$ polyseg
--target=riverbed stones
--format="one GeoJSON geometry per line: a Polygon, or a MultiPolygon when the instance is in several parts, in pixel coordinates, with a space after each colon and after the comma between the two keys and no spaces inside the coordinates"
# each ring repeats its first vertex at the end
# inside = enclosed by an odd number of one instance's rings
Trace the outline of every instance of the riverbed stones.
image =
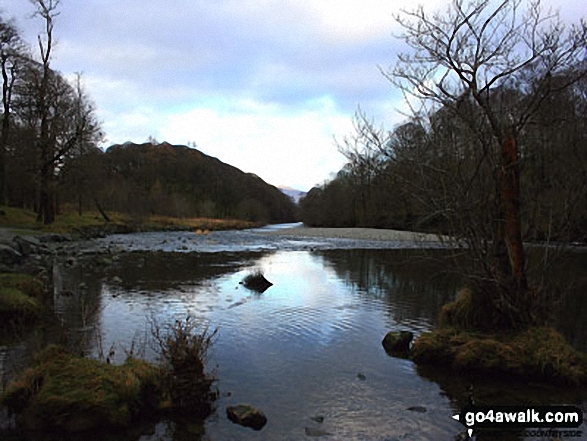
{"type": "Polygon", "coordinates": [[[14,236],[13,241],[16,245],[17,249],[20,251],[23,256],[27,256],[42,253],[49,253],[50,251],[47,247],[36,238],[27,236],[14,236]]]}
{"type": "Polygon", "coordinates": [[[391,331],[386,334],[382,342],[383,347],[388,354],[397,354],[408,353],[410,348],[410,344],[414,336],[411,331],[391,331]]]}
{"type": "Polygon", "coordinates": [[[226,408],[227,417],[234,423],[257,430],[261,430],[267,422],[267,419],[263,412],[253,406],[246,404],[238,404],[240,405],[230,406],[226,408]]]}
{"type": "Polygon", "coordinates": [[[305,427],[305,432],[306,436],[311,437],[315,437],[330,436],[333,434],[321,428],[315,428],[305,427]]]}
{"type": "Polygon", "coordinates": [[[23,257],[21,253],[13,248],[7,245],[0,244],[0,264],[8,265],[8,266],[17,264],[21,262],[23,257]]]}
{"type": "Polygon", "coordinates": [[[71,242],[72,238],[70,234],[45,233],[47,234],[38,235],[38,240],[43,243],[58,242],[71,242]]]}

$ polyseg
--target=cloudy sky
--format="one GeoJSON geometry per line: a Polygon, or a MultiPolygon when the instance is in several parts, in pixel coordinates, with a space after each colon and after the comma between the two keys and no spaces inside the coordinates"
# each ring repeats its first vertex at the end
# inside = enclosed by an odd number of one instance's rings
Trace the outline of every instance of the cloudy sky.
{"type": "MultiPolygon", "coordinates": [[[[402,42],[392,36],[398,32],[392,16],[403,8],[413,9],[417,3],[409,0],[157,0],[62,0],[54,31],[57,40],[52,67],[67,75],[82,71],[86,88],[95,103],[107,137],[106,146],[127,141],[144,142],[149,136],[175,144],[195,142],[200,150],[245,171],[255,173],[271,184],[306,190],[325,181],[345,163],[337,149],[334,137],[340,140],[352,131],[352,117],[358,105],[377,121],[390,128],[401,121],[402,98],[379,72],[378,66],[386,68],[393,64],[402,42]]],[[[14,18],[25,39],[32,45],[43,26],[41,19],[30,17],[35,8],[26,0],[0,0],[0,7],[5,18],[14,18]]],[[[572,21],[587,14],[587,6],[579,0],[542,0],[560,10],[563,20],[572,21]]],[[[425,7],[432,10],[445,4],[445,0],[421,0],[425,7]]]]}

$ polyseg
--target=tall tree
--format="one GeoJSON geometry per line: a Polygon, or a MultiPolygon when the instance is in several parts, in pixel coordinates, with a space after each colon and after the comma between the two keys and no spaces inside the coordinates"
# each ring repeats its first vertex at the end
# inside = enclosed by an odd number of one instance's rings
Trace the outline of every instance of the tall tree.
{"type": "MultiPolygon", "coordinates": [[[[518,142],[520,136],[549,96],[573,84],[585,75],[585,63],[587,28],[585,21],[566,29],[556,14],[544,13],[538,0],[502,0],[498,2],[487,0],[453,0],[444,13],[427,14],[423,7],[396,17],[403,30],[402,38],[413,50],[400,55],[395,67],[384,73],[391,82],[403,90],[407,95],[446,109],[470,127],[477,136],[482,153],[479,157],[480,164],[487,162],[493,165],[495,180],[492,211],[493,229],[491,237],[481,237],[482,242],[491,244],[488,269],[494,292],[492,302],[504,315],[511,324],[525,324],[532,321],[527,308],[531,291],[528,286],[520,214],[521,197],[518,142]],[[552,78],[564,73],[566,82],[553,82],[552,78]],[[511,100],[518,92],[524,93],[525,99],[511,100]]],[[[465,237],[474,247],[478,231],[465,237]]]]}
{"type": "Polygon", "coordinates": [[[38,87],[38,114],[40,121],[40,129],[37,141],[38,149],[40,156],[40,184],[39,207],[37,220],[47,224],[53,223],[55,216],[54,191],[54,148],[49,130],[50,119],[49,88],[51,72],[50,64],[52,55],[54,20],[58,13],[59,0],[29,0],[36,8],[35,16],[40,16],[44,21],[45,39],[39,34],[38,39],[42,68],[41,78],[38,87]]]}
{"type": "Polygon", "coordinates": [[[2,76],[2,96],[3,110],[0,140],[0,204],[6,204],[6,149],[8,144],[9,134],[11,123],[12,97],[13,89],[17,74],[19,63],[22,58],[22,44],[18,33],[15,26],[10,21],[4,21],[0,16],[0,65],[2,76]]]}

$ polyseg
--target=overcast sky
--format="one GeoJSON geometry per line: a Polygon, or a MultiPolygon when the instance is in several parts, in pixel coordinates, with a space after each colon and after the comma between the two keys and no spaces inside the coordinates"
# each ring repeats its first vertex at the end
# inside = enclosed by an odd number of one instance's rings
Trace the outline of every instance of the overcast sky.
{"type": "MultiPolygon", "coordinates": [[[[57,42],[51,67],[67,75],[82,71],[86,88],[95,103],[107,137],[106,146],[127,141],[143,143],[150,136],[175,144],[195,142],[200,150],[245,171],[254,173],[273,185],[287,185],[303,191],[323,182],[344,165],[344,158],[338,152],[334,140],[352,132],[352,116],[358,106],[389,129],[401,121],[402,98],[379,72],[378,66],[386,68],[392,65],[401,47],[393,17],[402,8],[413,9],[417,3],[409,0],[120,0],[62,0],[54,31],[57,42]]],[[[4,18],[14,18],[25,39],[32,45],[44,27],[40,18],[29,18],[34,9],[28,0],[0,0],[4,18]]],[[[587,16],[585,2],[581,0],[542,0],[558,9],[566,22],[587,16]]],[[[445,0],[422,0],[425,7],[432,10],[445,4],[445,0]]]]}

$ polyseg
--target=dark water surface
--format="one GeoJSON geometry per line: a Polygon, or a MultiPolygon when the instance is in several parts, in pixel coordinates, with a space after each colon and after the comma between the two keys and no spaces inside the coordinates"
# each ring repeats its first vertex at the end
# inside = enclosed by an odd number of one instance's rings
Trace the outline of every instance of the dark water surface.
{"type": "MultiPolygon", "coordinates": [[[[84,266],[76,263],[56,269],[56,313],[73,329],[67,340],[85,353],[97,356],[110,354],[114,362],[122,362],[130,351],[151,359],[156,357],[148,343],[151,323],[167,324],[191,314],[219,332],[208,363],[218,379],[219,397],[216,411],[201,428],[163,421],[149,428],[146,434],[125,439],[156,440],[204,439],[217,440],[304,440],[315,429],[332,434],[317,439],[337,440],[452,440],[464,427],[450,418],[465,403],[468,387],[474,383],[476,394],[497,404],[516,403],[585,403],[587,391],[566,391],[534,385],[488,383],[481,378],[456,378],[436,369],[420,372],[411,361],[387,356],[380,343],[389,330],[409,330],[417,334],[433,328],[440,307],[454,297],[459,282],[440,265],[412,250],[384,249],[344,249],[299,241],[295,247],[286,238],[283,252],[277,239],[268,246],[253,246],[246,249],[215,249],[210,252],[177,252],[173,249],[151,252],[123,253],[103,265],[84,266]],[[225,406],[249,402],[265,412],[269,423],[259,432],[233,424],[225,417],[225,406]],[[238,283],[253,270],[261,270],[274,285],[262,294],[255,294],[238,283]]],[[[583,292],[560,298],[559,328],[578,348],[586,348],[587,303],[583,292]]],[[[579,254],[565,268],[584,268],[578,279],[585,278],[585,255],[579,254]]],[[[141,237],[135,235],[108,240],[131,242],[141,249],[141,237]]],[[[25,343],[3,349],[17,359],[25,343]]],[[[524,439],[516,434],[508,437],[477,439],[524,439]]],[[[165,238],[149,236],[148,241],[161,243],[165,238]]],[[[173,232],[178,247],[185,242],[173,232]]],[[[218,236],[206,239],[221,243],[218,236]]]]}

